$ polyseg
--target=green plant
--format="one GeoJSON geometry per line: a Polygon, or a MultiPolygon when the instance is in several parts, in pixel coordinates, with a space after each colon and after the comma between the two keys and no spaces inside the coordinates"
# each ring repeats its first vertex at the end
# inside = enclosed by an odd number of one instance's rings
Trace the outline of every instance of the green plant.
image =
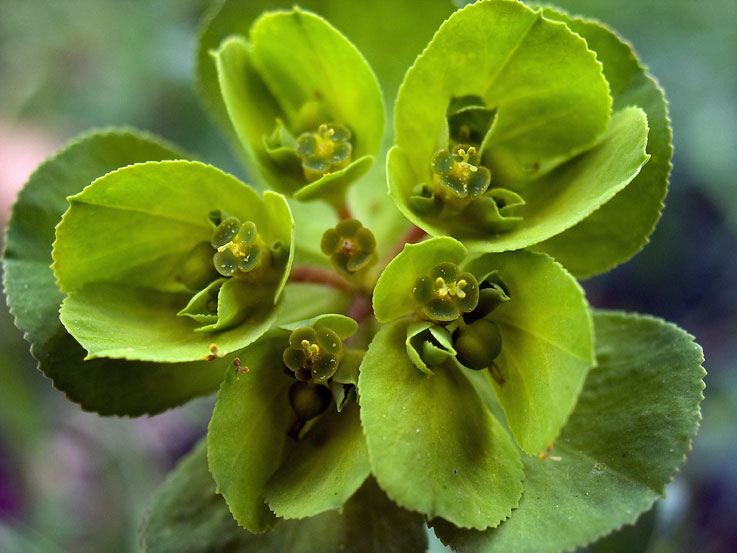
{"type": "MultiPolygon", "coordinates": [[[[142,537],[148,551],[222,551],[242,548],[270,551],[425,551],[427,521],[441,540],[459,551],[563,551],[585,544],[633,520],[651,506],[681,463],[698,426],[704,378],[701,350],[685,332],[656,318],[591,309],[576,278],[601,274],[641,250],[660,215],[670,169],[671,133],[663,93],[622,40],[602,25],[548,8],[534,10],[514,0],[484,0],[451,14],[445,2],[429,2],[424,19],[402,3],[378,1],[364,8],[367,17],[401,24],[397,49],[381,46],[382,37],[366,37],[379,78],[356,47],[320,15],[298,8],[260,13],[263,5],[226,0],[203,25],[197,58],[201,95],[247,165],[251,187],[154,137],[131,130],[103,130],[81,137],[39,167],[22,191],[8,228],[4,264],[8,302],[44,373],[80,407],[105,415],[150,415],[218,390],[207,439],[180,465],[155,500],[142,537]],[[384,133],[384,93],[393,93],[399,72],[423,46],[437,13],[448,17],[402,80],[393,109],[394,132],[384,133]]],[[[315,9],[361,32],[344,3],[326,2],[315,9]]]]}

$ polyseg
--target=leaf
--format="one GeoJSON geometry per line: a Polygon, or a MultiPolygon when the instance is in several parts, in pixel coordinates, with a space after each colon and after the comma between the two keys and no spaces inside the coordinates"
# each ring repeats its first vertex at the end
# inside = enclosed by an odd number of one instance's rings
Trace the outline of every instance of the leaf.
{"type": "Polygon", "coordinates": [[[565,269],[549,257],[522,252],[510,252],[502,254],[487,254],[472,260],[463,267],[481,279],[496,269],[506,286],[510,300],[498,306],[488,318],[499,326],[502,338],[502,350],[495,362],[505,381],[501,386],[490,378],[490,383],[504,411],[511,430],[521,448],[529,454],[537,454],[555,439],[574,407],[589,369],[594,363],[593,325],[583,290],[565,269]]]}
{"type": "Polygon", "coordinates": [[[110,129],[95,131],[77,138],[38,167],[21,192],[7,230],[4,260],[4,283],[9,305],[19,327],[31,344],[31,352],[39,362],[39,369],[71,400],[80,404],[85,409],[105,415],[131,415],[154,414],[185,402],[193,397],[214,391],[221,381],[224,362],[157,365],[146,363],[100,360],[84,362],[84,351],[66,331],[59,320],[58,311],[64,296],[58,289],[51,267],[51,245],[54,239],[54,229],[68,205],[66,196],[77,193],[99,176],[126,165],[152,160],[179,158],[184,156],[156,137],[128,129],[110,129]]]}
{"type": "Polygon", "coordinates": [[[437,237],[415,244],[406,244],[404,248],[387,266],[379,278],[374,289],[373,300],[374,314],[379,322],[386,323],[415,311],[416,302],[412,292],[416,279],[422,276],[428,275],[433,267],[442,262],[460,263],[466,256],[467,250],[462,244],[450,237],[437,237]]]}
{"type": "MultiPolygon", "coordinates": [[[[393,98],[406,70],[430,39],[437,28],[454,8],[449,0],[424,0],[422,7],[422,17],[417,17],[417,4],[392,0],[374,0],[369,4],[358,4],[347,2],[326,2],[322,0],[302,0],[299,6],[321,14],[352,41],[366,57],[376,73],[388,98],[393,98]],[[381,28],[384,32],[376,33],[375,28],[381,28]]],[[[265,9],[291,9],[295,2],[289,0],[256,0],[245,3],[239,0],[227,0],[217,3],[201,23],[198,42],[196,68],[198,89],[201,97],[223,129],[233,132],[219,88],[215,66],[209,52],[217,48],[225,37],[232,35],[246,36],[253,22],[265,9]]]]}
{"type": "Polygon", "coordinates": [[[650,159],[628,186],[603,206],[581,222],[563,233],[536,245],[534,249],[547,252],[558,260],[577,277],[586,277],[605,272],[633,256],[645,245],[659,218],[663,200],[666,195],[673,151],[670,121],[663,91],[634,54],[630,46],[614,32],[595,21],[571,16],[557,10],[546,8],[543,13],[546,17],[564,22],[575,32],[585,38],[590,48],[597,52],[597,59],[602,63],[604,74],[610,84],[615,110],[637,104],[647,115],[649,128],[647,149],[650,159]]]}
{"type": "MultiPolygon", "coordinates": [[[[235,351],[254,341],[270,327],[274,317],[273,307],[288,276],[292,252],[293,223],[285,198],[272,192],[265,192],[263,199],[250,188],[215,168],[195,162],[168,161],[140,164],[120,169],[97,180],[81,193],[70,198],[71,205],[57,228],[53,266],[61,288],[68,293],[61,310],[61,319],[65,326],[88,351],[88,357],[108,357],[167,362],[199,360],[210,355],[210,344],[215,344],[220,354],[235,351]],[[238,314],[239,306],[244,303],[243,292],[224,286],[220,291],[218,314],[238,322],[237,326],[217,332],[196,332],[201,326],[195,319],[176,315],[188,304],[192,291],[181,276],[194,248],[211,240],[213,232],[208,213],[222,209],[243,221],[253,221],[267,245],[280,242],[290,257],[267,282],[257,282],[245,292],[252,304],[247,314],[238,314]]],[[[210,271],[211,258],[205,256],[203,267],[210,271]]]]}
{"type": "Polygon", "coordinates": [[[488,162],[494,175],[503,183],[529,180],[529,167],[537,164],[542,172],[569,158],[571,154],[589,146],[606,129],[611,105],[607,84],[601,73],[601,67],[582,39],[569,31],[565,25],[549,21],[520,3],[506,0],[492,0],[465,7],[455,13],[443,25],[406,75],[398,96],[395,117],[396,144],[402,149],[417,181],[401,184],[402,192],[425,180],[430,172],[430,160],[436,151],[447,146],[446,109],[451,99],[468,95],[478,95],[487,106],[498,110],[488,141],[488,162]]]}
{"type": "Polygon", "coordinates": [[[519,506],[511,518],[497,529],[480,532],[458,530],[440,521],[434,521],[436,533],[460,553],[488,553],[503,552],[556,553],[584,545],[625,524],[631,524],[664,493],[665,486],[684,459],[699,425],[704,375],[702,350],[689,335],[673,325],[651,317],[604,311],[595,313],[598,367],[590,372],[577,406],[547,459],[525,458],[525,491],[519,506]]]}
{"type": "Polygon", "coordinates": [[[277,520],[264,502],[265,487],[272,474],[278,469],[289,450],[287,434],[294,418],[288,398],[288,389],[293,380],[284,374],[281,359],[283,344],[280,339],[257,343],[241,353],[241,364],[249,367],[249,371],[241,376],[230,370],[221,385],[208,429],[207,443],[209,467],[216,482],[218,492],[222,494],[239,525],[253,532],[260,533],[273,527],[277,520]]]}
{"type": "Polygon", "coordinates": [[[367,481],[345,507],[342,515],[332,511],[308,519],[284,521],[273,530],[264,534],[252,534],[237,526],[223,498],[215,492],[215,484],[208,470],[205,447],[203,442],[180,463],[155,496],[142,530],[142,543],[144,551],[151,553],[310,553],[317,551],[324,553],[424,553],[427,544],[422,517],[399,509],[384,496],[372,480],[367,481]]]}
{"type": "Polygon", "coordinates": [[[312,327],[319,323],[331,329],[337,333],[343,341],[357,332],[358,328],[358,323],[353,319],[344,315],[338,314],[322,314],[309,319],[305,319],[280,325],[279,328],[290,332],[302,327],[312,327]]]}
{"type": "MultiPolygon", "coordinates": [[[[277,306],[277,316],[274,324],[275,328],[270,331],[268,336],[279,334],[283,335],[282,328],[292,326],[295,317],[302,321],[314,320],[322,317],[324,313],[335,313],[348,311],[351,298],[342,291],[333,287],[319,284],[292,282],[286,285],[282,299],[277,306]]],[[[343,333],[348,332],[354,326],[350,323],[340,318],[341,323],[339,327],[343,333]]],[[[328,315],[332,322],[336,321],[341,315],[328,315]]]]}
{"type": "Polygon", "coordinates": [[[528,189],[521,194],[527,203],[517,212],[524,219],[518,226],[502,234],[484,236],[484,230],[467,224],[454,224],[450,229],[418,219],[409,209],[404,198],[400,198],[396,182],[412,175],[402,151],[396,147],[389,152],[388,169],[390,177],[390,192],[405,215],[416,224],[433,235],[444,234],[448,231],[463,242],[471,251],[505,251],[523,248],[544,240],[578,223],[628,185],[648,159],[645,149],[648,129],[644,113],[638,108],[625,108],[615,114],[607,131],[593,148],[528,185],[528,189]]]}
{"type": "Polygon", "coordinates": [[[437,368],[434,375],[428,376],[419,371],[408,358],[404,344],[409,320],[401,320],[381,327],[370,346],[360,369],[359,388],[361,419],[366,437],[372,470],[379,484],[389,497],[405,508],[421,512],[429,518],[442,517],[458,526],[480,528],[495,526],[510,515],[522,492],[522,466],[511,439],[486,408],[460,369],[449,363],[437,368]]]}
{"type": "Polygon", "coordinates": [[[154,498],[141,530],[143,551],[154,553],[226,553],[244,551],[254,536],[238,527],[221,496],[215,494],[215,484],[208,470],[206,442],[202,440],[177,466],[157,492],[154,498]]]}
{"type": "MultiPolygon", "coordinates": [[[[417,17],[417,7],[414,3],[391,0],[374,0],[367,5],[348,2],[326,2],[322,0],[303,0],[299,5],[322,15],[349,38],[365,56],[379,78],[386,98],[393,99],[406,71],[440,25],[454,9],[450,0],[425,0],[422,5],[422,17],[417,17]],[[375,28],[381,28],[384,32],[376,33],[375,28]]],[[[295,4],[291,0],[255,1],[226,0],[216,3],[200,27],[197,54],[197,83],[201,98],[222,128],[230,135],[234,144],[239,143],[222,99],[214,61],[209,51],[217,49],[225,37],[232,35],[247,36],[249,28],[262,11],[269,9],[289,9],[295,4]]],[[[348,190],[348,203],[355,217],[362,221],[376,236],[379,255],[384,258],[393,251],[397,236],[403,235],[409,225],[386,194],[386,177],[383,151],[388,145],[391,132],[387,125],[381,153],[377,156],[383,162],[375,164],[359,183],[348,190]]],[[[298,230],[295,262],[330,266],[329,259],[322,254],[319,248],[319,241],[323,231],[336,225],[335,215],[332,209],[320,202],[303,203],[293,202],[292,207],[298,230]],[[316,206],[322,210],[313,220],[321,230],[315,239],[311,238],[298,208],[316,206]]],[[[386,107],[390,112],[393,108],[393,101],[386,107]]]]}
{"type": "Polygon", "coordinates": [[[344,196],[346,186],[367,171],[380,146],[384,119],[383,102],[378,83],[366,61],[348,40],[319,16],[294,8],[289,12],[269,12],[258,19],[252,26],[247,41],[243,36],[225,39],[215,54],[220,85],[225,105],[253,171],[272,188],[304,200],[319,198],[338,201],[344,196]],[[316,131],[319,124],[332,122],[347,126],[352,134],[352,162],[344,169],[336,171],[308,184],[299,166],[295,172],[275,162],[264,145],[264,137],[271,135],[279,119],[284,123],[295,137],[305,131],[316,131]]]}
{"type": "Polygon", "coordinates": [[[277,516],[290,519],[310,517],[329,510],[339,509],[356,491],[370,474],[368,455],[359,417],[358,405],[354,403],[340,411],[329,409],[304,436],[269,481],[266,490],[266,501],[277,516]]]}

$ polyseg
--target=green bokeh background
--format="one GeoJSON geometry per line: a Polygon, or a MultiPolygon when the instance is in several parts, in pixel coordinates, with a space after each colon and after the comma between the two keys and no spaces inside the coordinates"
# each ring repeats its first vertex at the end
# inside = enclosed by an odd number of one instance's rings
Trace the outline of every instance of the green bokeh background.
{"type": "MultiPolygon", "coordinates": [[[[686,465],[669,488],[668,497],[635,526],[591,548],[597,552],[728,552],[737,542],[737,470],[733,461],[737,453],[737,372],[737,286],[737,123],[737,3],[732,0],[621,0],[559,0],[557,6],[603,20],[629,40],[663,86],[670,101],[676,150],[667,208],[649,246],[628,264],[585,283],[592,305],[626,309],[658,315],[685,327],[704,346],[708,373],[703,426],[686,465]]],[[[210,123],[197,100],[192,81],[196,24],[209,3],[205,0],[170,0],[115,2],[111,0],[0,0],[0,186],[4,187],[0,200],[11,195],[6,189],[19,186],[34,165],[68,139],[93,126],[130,125],[157,133],[237,176],[242,172],[223,137],[210,123]]],[[[24,342],[3,305],[0,309],[0,552],[139,552],[137,528],[153,491],[166,473],[203,433],[213,401],[206,398],[156,417],[135,420],[105,419],[80,411],[37,372],[24,342]]],[[[0,222],[7,220],[8,201],[2,200],[0,222]]],[[[420,0],[396,0],[415,4],[422,18],[420,0]]]]}

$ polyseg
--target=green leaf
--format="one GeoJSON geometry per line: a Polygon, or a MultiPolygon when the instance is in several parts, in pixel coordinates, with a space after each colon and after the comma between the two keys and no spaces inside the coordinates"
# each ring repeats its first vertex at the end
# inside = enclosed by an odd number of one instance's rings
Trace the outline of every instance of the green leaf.
{"type": "Polygon", "coordinates": [[[497,269],[511,300],[498,306],[488,318],[498,325],[502,338],[502,349],[495,362],[505,381],[501,386],[490,378],[490,383],[503,409],[512,432],[523,450],[533,455],[544,450],[555,439],[574,407],[589,369],[594,363],[594,346],[593,327],[589,310],[583,291],[573,277],[560,265],[549,257],[525,252],[510,252],[501,254],[486,254],[471,261],[463,267],[480,279],[497,269]]]}
{"type": "Polygon", "coordinates": [[[590,372],[577,406],[547,459],[525,458],[525,491],[519,506],[511,518],[497,529],[480,532],[458,530],[440,521],[434,521],[438,536],[460,553],[487,553],[504,552],[555,553],[586,544],[624,524],[631,524],[664,493],[665,485],[684,460],[699,425],[704,375],[702,350],[690,336],[677,327],[654,318],[615,312],[596,312],[595,317],[598,367],[590,372]]]}
{"type": "Polygon", "coordinates": [[[304,265],[321,266],[327,268],[332,267],[330,258],[323,253],[320,246],[322,237],[325,231],[336,226],[338,221],[337,212],[324,202],[301,202],[291,199],[289,201],[295,222],[295,227],[300,230],[295,233],[295,265],[304,265]]]}
{"type": "Polygon", "coordinates": [[[408,326],[405,344],[407,354],[412,362],[419,370],[428,375],[434,374],[430,366],[434,367],[442,364],[451,357],[455,357],[457,353],[453,346],[450,331],[429,321],[416,321],[408,326]]]}
{"type": "MultiPolygon", "coordinates": [[[[303,0],[298,5],[322,15],[349,38],[366,57],[379,78],[386,98],[395,98],[397,89],[406,71],[431,38],[439,26],[450,14],[454,8],[449,0],[425,0],[422,4],[422,17],[417,17],[418,8],[414,3],[391,0],[374,0],[367,5],[348,2],[326,2],[322,0],[303,0]],[[374,32],[381,27],[382,33],[374,32]]],[[[210,112],[231,137],[234,144],[239,143],[222,99],[214,61],[210,53],[229,35],[246,36],[254,20],[266,9],[290,9],[295,3],[291,0],[256,0],[245,2],[238,0],[225,0],[215,4],[200,28],[197,55],[197,83],[200,95],[210,112]]],[[[374,165],[358,184],[348,190],[348,202],[353,214],[375,233],[380,257],[387,256],[393,251],[397,237],[403,235],[409,225],[386,194],[385,165],[383,161],[374,165]]],[[[335,213],[321,202],[302,203],[294,202],[292,207],[298,230],[295,263],[330,266],[329,259],[322,255],[317,244],[310,237],[305,222],[301,219],[299,207],[318,206],[323,211],[310,220],[322,229],[315,239],[318,243],[323,231],[335,226],[335,213]]],[[[386,125],[380,161],[384,159],[383,149],[388,147],[391,131],[386,125]]],[[[386,109],[393,110],[393,102],[386,109]]]]}
{"type": "Polygon", "coordinates": [[[327,327],[335,331],[343,341],[357,332],[358,328],[358,323],[353,319],[344,315],[338,314],[322,314],[308,319],[304,319],[280,325],[279,328],[290,332],[302,327],[311,327],[318,323],[327,327]]]}
{"type": "MultiPolygon", "coordinates": [[[[106,175],[69,200],[71,205],[57,228],[57,239],[54,246],[54,268],[60,287],[68,293],[61,310],[61,319],[65,326],[88,351],[88,357],[108,357],[167,362],[199,360],[211,354],[210,346],[215,343],[219,353],[228,353],[244,347],[259,337],[271,326],[275,315],[273,307],[288,277],[292,253],[293,222],[285,198],[272,192],[264,193],[263,199],[250,188],[215,168],[195,162],[167,161],[133,165],[106,175]],[[243,221],[253,221],[266,244],[278,242],[291,253],[282,266],[274,265],[278,272],[263,282],[257,281],[250,287],[223,286],[220,290],[218,314],[238,326],[215,332],[196,332],[208,329],[192,318],[177,315],[188,303],[193,291],[182,276],[193,251],[201,244],[210,242],[213,232],[209,212],[223,210],[243,221]],[[244,302],[249,303],[249,313],[240,313],[244,302]]],[[[211,253],[201,260],[203,271],[211,271],[211,253]]]]}
{"type": "Polygon", "coordinates": [[[588,50],[584,41],[561,24],[549,21],[520,3],[506,0],[493,0],[465,7],[458,11],[443,25],[407,74],[400,90],[395,113],[396,144],[402,149],[416,181],[399,183],[399,190],[404,193],[430,176],[430,159],[436,151],[448,147],[446,108],[453,98],[476,94],[490,108],[498,110],[489,134],[484,141],[484,162],[503,186],[526,181],[550,169],[591,145],[607,126],[611,104],[608,87],[594,53],[588,50]]]}
{"type": "MultiPolygon", "coordinates": [[[[277,306],[277,315],[273,330],[269,331],[268,336],[283,335],[283,329],[292,330],[293,321],[296,317],[301,321],[317,320],[326,313],[336,313],[348,311],[351,298],[342,291],[332,287],[319,284],[293,282],[287,284],[284,290],[283,298],[277,306]]],[[[351,322],[345,321],[341,315],[327,315],[332,325],[337,323],[339,333],[347,332],[353,327],[351,322]]]]}
{"type": "Polygon", "coordinates": [[[441,517],[460,527],[484,528],[494,526],[509,516],[518,503],[522,488],[522,465],[511,439],[500,424],[489,412],[461,370],[450,362],[436,369],[434,375],[428,376],[418,370],[406,355],[405,340],[409,320],[401,320],[382,327],[373,340],[361,366],[359,380],[361,419],[366,437],[372,470],[379,484],[389,497],[405,508],[418,511],[429,517],[441,517]]]}
{"type": "Polygon", "coordinates": [[[150,553],[229,553],[237,551],[248,551],[247,547],[254,536],[238,527],[221,496],[215,493],[215,484],[208,469],[206,443],[204,439],[181,461],[156,493],[141,530],[143,550],[150,553]]]}
{"type": "MultiPolygon", "coordinates": [[[[412,3],[393,0],[374,0],[369,4],[358,4],[347,2],[326,2],[322,0],[304,0],[299,3],[301,7],[320,13],[351,40],[366,57],[376,72],[388,97],[393,98],[406,70],[430,39],[437,28],[454,8],[449,0],[425,0],[422,5],[422,17],[417,17],[418,7],[412,3]],[[376,28],[382,28],[382,33],[375,33],[376,28]]],[[[216,4],[208,15],[204,18],[200,27],[196,63],[197,83],[201,98],[223,128],[233,132],[219,88],[215,66],[209,52],[218,47],[224,38],[230,35],[246,36],[251,25],[265,9],[290,9],[295,3],[291,0],[256,0],[245,2],[238,0],[226,0],[216,4]]]]}
{"type": "Polygon", "coordinates": [[[266,502],[277,516],[290,519],[310,517],[329,510],[339,509],[356,491],[370,474],[368,455],[359,417],[358,405],[354,403],[340,411],[329,409],[304,436],[269,481],[266,490],[266,502]]]}
{"type": "Polygon", "coordinates": [[[372,480],[368,480],[344,508],[342,514],[332,511],[308,519],[284,521],[273,530],[264,534],[251,534],[237,525],[222,497],[215,492],[215,484],[208,470],[205,447],[201,442],[177,467],[160,489],[154,499],[142,530],[142,547],[148,553],[312,553],[424,553],[427,544],[422,517],[398,508],[385,497],[372,480]]]}
{"type": "Polygon", "coordinates": [[[419,219],[410,209],[398,188],[399,180],[408,178],[413,174],[401,149],[395,147],[389,152],[388,167],[390,178],[390,192],[405,215],[417,225],[434,235],[449,233],[462,241],[472,251],[505,251],[523,248],[547,239],[575,225],[613,197],[631,181],[648,159],[645,149],[648,129],[644,112],[635,107],[623,109],[615,114],[607,131],[592,149],[529,184],[522,195],[527,203],[517,212],[523,219],[519,225],[505,233],[493,235],[468,224],[468,220],[460,219],[448,228],[419,219]]]}
{"type": "Polygon", "coordinates": [[[628,186],[611,200],[580,223],[561,234],[535,246],[537,250],[545,251],[562,263],[577,277],[585,277],[604,272],[632,257],[645,245],[659,218],[663,200],[666,195],[673,151],[672,134],[664,92],[634,54],[630,46],[614,32],[595,21],[571,16],[559,11],[547,8],[543,11],[546,17],[564,22],[575,32],[585,38],[590,48],[597,52],[597,59],[602,63],[604,74],[610,84],[615,109],[637,104],[647,115],[649,128],[647,150],[650,160],[628,186]]]}
{"type": "Polygon", "coordinates": [[[375,287],[373,297],[373,303],[374,313],[379,322],[385,323],[414,312],[416,307],[416,302],[412,292],[415,282],[419,277],[428,275],[433,267],[442,262],[460,263],[466,257],[467,251],[462,244],[450,237],[437,237],[415,244],[407,244],[401,253],[396,256],[387,266],[379,278],[375,287]]]}
{"type": "Polygon", "coordinates": [[[281,359],[283,344],[280,339],[256,343],[241,353],[241,364],[249,368],[248,372],[240,375],[232,371],[228,371],[219,391],[208,430],[207,442],[209,467],[217,484],[218,492],[224,496],[233,515],[240,525],[253,532],[263,532],[273,527],[278,520],[264,502],[265,486],[290,450],[287,433],[295,417],[288,400],[288,389],[293,380],[284,374],[281,359]]]}
{"type": "Polygon", "coordinates": [[[290,12],[269,12],[253,23],[247,40],[243,37],[232,37],[224,40],[215,55],[223,100],[247,157],[259,178],[275,189],[303,200],[323,198],[340,202],[348,185],[367,171],[380,147],[384,121],[383,101],[377,81],[366,61],[348,40],[319,16],[295,8],[290,12]],[[337,123],[348,127],[352,135],[352,161],[345,169],[336,170],[308,184],[298,163],[295,170],[275,163],[264,144],[264,137],[271,136],[278,119],[283,121],[295,137],[306,131],[314,132],[321,123],[337,123]]]}
{"type": "Polygon", "coordinates": [[[62,326],[58,314],[64,295],[58,290],[51,267],[51,245],[54,240],[54,229],[68,205],[66,197],[79,192],[97,177],[126,165],[148,161],[185,157],[171,146],[148,134],[128,129],[110,129],[89,133],[73,141],[37,169],[21,191],[7,230],[4,260],[4,283],[9,305],[19,327],[31,344],[31,352],[39,362],[39,369],[53,381],[55,387],[86,409],[105,415],[131,415],[154,414],[185,402],[193,397],[214,391],[220,382],[225,361],[162,365],[107,360],[83,361],[85,352],[62,326]]]}

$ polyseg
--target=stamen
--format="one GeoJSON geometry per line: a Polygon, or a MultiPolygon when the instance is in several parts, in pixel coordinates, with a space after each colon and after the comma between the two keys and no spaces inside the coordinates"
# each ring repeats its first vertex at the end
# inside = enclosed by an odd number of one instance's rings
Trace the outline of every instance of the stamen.
{"type": "Polygon", "coordinates": [[[464,279],[462,279],[456,283],[454,292],[457,297],[462,299],[466,297],[466,292],[462,289],[467,285],[467,281],[464,279]]]}
{"type": "Polygon", "coordinates": [[[440,297],[444,297],[448,295],[450,291],[446,283],[442,277],[438,277],[435,281],[436,292],[440,297]]]}
{"type": "Polygon", "coordinates": [[[301,341],[301,345],[305,353],[309,357],[315,357],[320,353],[320,349],[318,345],[310,343],[306,338],[301,341]]]}

